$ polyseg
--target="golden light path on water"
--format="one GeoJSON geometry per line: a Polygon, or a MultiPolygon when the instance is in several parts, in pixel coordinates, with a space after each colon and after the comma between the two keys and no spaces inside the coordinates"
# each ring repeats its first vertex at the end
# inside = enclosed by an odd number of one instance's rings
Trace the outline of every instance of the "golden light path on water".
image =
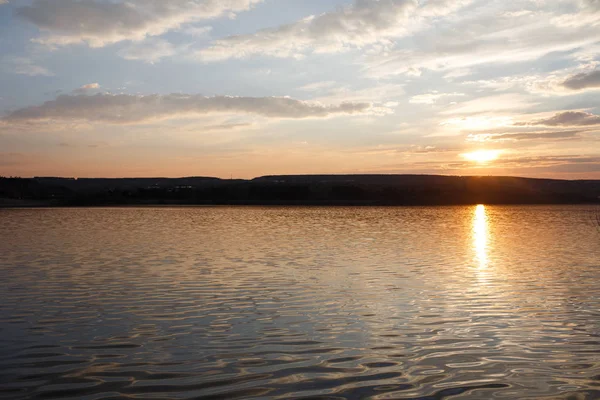
{"type": "Polygon", "coordinates": [[[485,206],[483,205],[478,205],[475,209],[473,220],[473,245],[475,252],[475,259],[477,260],[479,268],[483,269],[487,268],[488,264],[488,218],[485,206]]]}

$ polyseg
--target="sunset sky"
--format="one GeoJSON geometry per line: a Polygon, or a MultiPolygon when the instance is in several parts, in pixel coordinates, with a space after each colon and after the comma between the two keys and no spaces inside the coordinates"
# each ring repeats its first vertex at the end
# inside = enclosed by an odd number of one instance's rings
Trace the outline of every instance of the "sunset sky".
{"type": "Polygon", "coordinates": [[[246,178],[269,174],[356,173],[418,173],[453,175],[509,175],[581,179],[600,178],[600,0],[86,0],[0,0],[0,175],[101,177],[152,176],[210,176],[246,178]]]}

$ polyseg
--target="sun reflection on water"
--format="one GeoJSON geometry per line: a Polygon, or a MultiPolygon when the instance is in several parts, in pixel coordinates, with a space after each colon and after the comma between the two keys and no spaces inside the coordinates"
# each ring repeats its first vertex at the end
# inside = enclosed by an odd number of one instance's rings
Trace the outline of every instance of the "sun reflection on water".
{"type": "Polygon", "coordinates": [[[477,260],[479,268],[483,269],[488,267],[488,218],[485,206],[483,205],[478,205],[475,210],[473,221],[473,245],[475,252],[475,259],[477,260]]]}

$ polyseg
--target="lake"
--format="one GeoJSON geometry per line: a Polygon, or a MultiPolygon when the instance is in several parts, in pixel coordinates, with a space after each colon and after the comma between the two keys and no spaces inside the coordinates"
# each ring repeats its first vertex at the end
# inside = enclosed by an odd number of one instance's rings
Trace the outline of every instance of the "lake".
{"type": "Polygon", "coordinates": [[[600,398],[600,233],[591,220],[598,209],[593,206],[471,206],[467,207],[342,208],[213,207],[82,209],[0,209],[0,397],[7,399],[232,399],[236,398],[389,399],[595,399],[600,398]]]}

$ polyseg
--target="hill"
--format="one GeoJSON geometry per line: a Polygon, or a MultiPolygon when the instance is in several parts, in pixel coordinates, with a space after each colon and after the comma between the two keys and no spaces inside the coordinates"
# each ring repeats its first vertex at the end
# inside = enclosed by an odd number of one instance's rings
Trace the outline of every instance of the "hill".
{"type": "Polygon", "coordinates": [[[209,204],[222,205],[235,204],[258,205],[431,205],[488,204],[563,204],[600,203],[600,180],[559,180],[510,177],[474,177],[423,175],[281,175],[260,177],[249,180],[226,180],[208,177],[166,178],[123,178],[119,179],[89,178],[81,179],[53,177],[19,178],[0,178],[0,206],[93,206],[116,205],[198,205],[209,204]]]}

